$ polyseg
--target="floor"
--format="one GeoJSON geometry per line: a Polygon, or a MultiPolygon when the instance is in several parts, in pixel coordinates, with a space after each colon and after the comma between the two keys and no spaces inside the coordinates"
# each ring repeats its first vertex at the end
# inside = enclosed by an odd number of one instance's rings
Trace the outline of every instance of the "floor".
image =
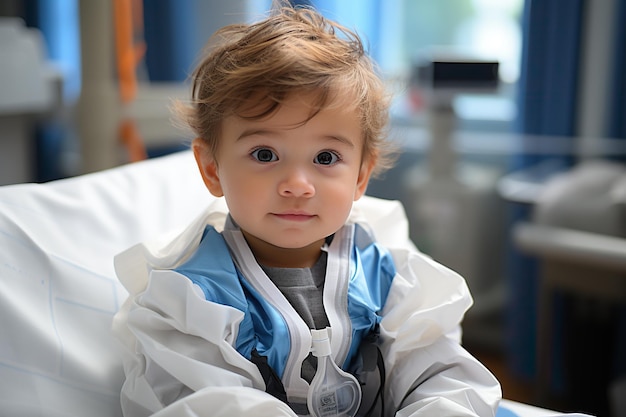
{"type": "Polygon", "coordinates": [[[614,414],[610,412],[608,403],[600,402],[596,402],[568,400],[564,398],[556,398],[552,395],[549,400],[544,397],[543,401],[549,401],[546,403],[537,403],[537,398],[532,381],[526,381],[518,379],[508,368],[505,359],[502,354],[490,350],[476,349],[472,349],[468,346],[469,351],[494,374],[501,384],[504,398],[522,403],[536,406],[565,413],[574,413],[579,412],[602,417],[626,417],[623,413],[614,414]]]}
{"type": "MultiPolygon", "coordinates": [[[[566,360],[577,365],[574,369],[568,369],[566,380],[570,386],[566,392],[549,392],[537,393],[532,380],[522,379],[510,369],[502,342],[503,324],[501,320],[484,320],[479,321],[465,320],[463,346],[489,369],[501,383],[504,398],[515,401],[563,412],[583,412],[604,417],[611,416],[610,408],[611,404],[609,395],[611,378],[609,374],[614,356],[607,343],[600,343],[596,341],[606,339],[609,331],[597,321],[583,322],[577,317],[572,324],[577,343],[569,348],[566,360]],[[585,380],[596,380],[595,384],[586,384],[585,380]],[[582,331],[591,333],[582,335],[582,331]]],[[[620,417],[626,417],[625,413],[616,413],[620,417]]]]}
{"type": "Polygon", "coordinates": [[[537,406],[532,381],[522,380],[513,373],[507,365],[507,360],[505,356],[505,348],[503,338],[505,323],[500,313],[475,317],[468,315],[464,321],[463,330],[463,346],[491,371],[501,383],[504,398],[515,401],[537,406]]]}

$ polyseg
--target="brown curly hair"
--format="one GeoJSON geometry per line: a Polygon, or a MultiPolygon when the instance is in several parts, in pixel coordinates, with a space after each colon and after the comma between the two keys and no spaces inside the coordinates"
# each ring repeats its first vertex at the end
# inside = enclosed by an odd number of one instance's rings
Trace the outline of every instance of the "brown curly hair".
{"type": "Polygon", "coordinates": [[[207,52],[191,76],[192,96],[190,103],[177,102],[176,110],[181,120],[191,128],[195,135],[208,143],[214,157],[217,153],[221,123],[226,116],[236,114],[242,117],[258,119],[271,115],[281,104],[289,94],[312,91],[319,97],[310,116],[336,102],[336,98],[353,97],[355,109],[359,112],[363,134],[364,158],[375,162],[374,175],[387,168],[391,163],[387,134],[390,100],[374,63],[366,53],[359,35],[335,22],[328,20],[311,8],[296,8],[282,5],[273,9],[268,17],[256,23],[229,25],[217,31],[210,39],[207,52]],[[247,111],[244,117],[240,112],[244,109],[260,110],[254,115],[247,111]]]}

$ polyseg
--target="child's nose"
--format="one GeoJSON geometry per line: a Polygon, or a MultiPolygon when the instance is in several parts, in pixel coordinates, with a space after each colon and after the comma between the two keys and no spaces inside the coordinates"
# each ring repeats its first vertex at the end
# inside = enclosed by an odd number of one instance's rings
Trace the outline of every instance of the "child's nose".
{"type": "Polygon", "coordinates": [[[315,195],[315,188],[310,178],[304,169],[297,168],[295,169],[290,169],[286,174],[283,180],[280,182],[278,191],[281,196],[292,197],[311,197],[315,195]]]}

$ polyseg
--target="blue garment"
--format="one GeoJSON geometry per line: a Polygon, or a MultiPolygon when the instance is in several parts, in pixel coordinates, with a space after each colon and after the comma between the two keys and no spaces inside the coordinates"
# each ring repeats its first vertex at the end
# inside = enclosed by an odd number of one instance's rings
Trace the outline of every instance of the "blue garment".
{"type": "MultiPolygon", "coordinates": [[[[209,301],[234,307],[245,314],[240,324],[235,347],[240,354],[250,360],[253,350],[267,357],[269,365],[282,379],[291,351],[291,344],[289,322],[274,304],[263,296],[261,292],[237,266],[237,248],[228,244],[223,235],[211,226],[207,226],[197,249],[186,262],[174,270],[187,277],[203,291],[205,298],[209,301]]],[[[345,306],[344,315],[349,324],[351,339],[342,368],[351,369],[363,337],[374,331],[381,319],[380,315],[396,272],[392,258],[388,251],[374,242],[372,236],[360,225],[347,225],[343,234],[348,235],[350,244],[345,239],[335,238],[329,247],[329,262],[347,263],[349,275],[342,279],[346,284],[346,294],[336,294],[344,299],[338,302],[345,306]],[[345,246],[345,250],[338,252],[332,250],[334,244],[345,246]],[[333,256],[335,252],[343,259],[333,256]]],[[[222,233],[230,233],[228,229],[222,233]]]]}

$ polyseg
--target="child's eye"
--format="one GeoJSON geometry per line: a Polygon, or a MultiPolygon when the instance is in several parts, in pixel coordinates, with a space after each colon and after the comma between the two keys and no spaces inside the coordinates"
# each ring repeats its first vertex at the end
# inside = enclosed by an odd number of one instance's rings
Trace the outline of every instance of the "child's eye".
{"type": "Polygon", "coordinates": [[[261,148],[254,150],[251,154],[251,156],[255,159],[260,162],[264,162],[264,163],[277,161],[279,159],[278,158],[275,153],[271,150],[266,148],[261,148]]]}
{"type": "Polygon", "coordinates": [[[340,160],[340,158],[336,153],[329,151],[323,151],[319,153],[318,153],[313,161],[317,164],[326,165],[332,165],[336,163],[340,160]]]}

